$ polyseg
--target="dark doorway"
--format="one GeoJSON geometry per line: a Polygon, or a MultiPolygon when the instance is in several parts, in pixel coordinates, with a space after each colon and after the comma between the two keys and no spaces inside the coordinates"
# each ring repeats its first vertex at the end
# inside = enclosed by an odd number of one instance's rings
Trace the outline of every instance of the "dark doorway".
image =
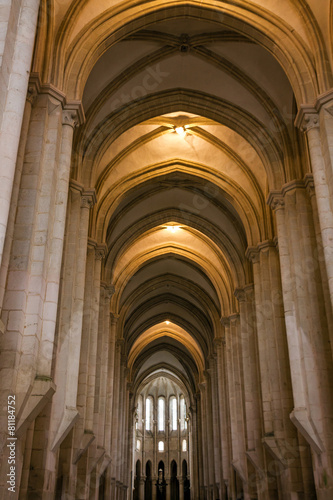
{"type": "Polygon", "coordinates": [[[152,465],[150,461],[149,460],[146,464],[146,472],[145,491],[145,500],[152,500],[152,465]]]}
{"type": "Polygon", "coordinates": [[[177,463],[173,460],[171,463],[171,473],[170,482],[171,496],[171,500],[179,500],[179,482],[177,478],[177,463]]]}
{"type": "Polygon", "coordinates": [[[136,465],[136,469],[135,474],[134,483],[133,500],[138,500],[140,499],[139,492],[140,488],[141,470],[141,464],[140,460],[137,460],[136,465]]]}
{"type": "Polygon", "coordinates": [[[166,500],[166,483],[164,473],[164,465],[163,461],[160,461],[158,465],[158,474],[157,487],[156,485],[157,491],[157,500],[166,500]]]}

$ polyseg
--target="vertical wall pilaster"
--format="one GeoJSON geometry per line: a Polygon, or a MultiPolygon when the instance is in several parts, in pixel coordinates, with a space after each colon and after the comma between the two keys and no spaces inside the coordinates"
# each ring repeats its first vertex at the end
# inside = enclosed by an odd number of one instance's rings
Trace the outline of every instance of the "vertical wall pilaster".
{"type": "Polygon", "coordinates": [[[290,416],[291,420],[312,448],[314,464],[314,470],[317,492],[321,495],[330,495],[333,487],[332,474],[332,443],[327,433],[329,427],[327,419],[332,418],[332,387],[330,373],[332,373],[332,357],[329,342],[328,324],[326,318],[320,272],[316,249],[316,238],[311,205],[303,183],[291,183],[283,187],[282,193],[272,193],[269,202],[275,211],[279,241],[283,293],[294,401],[294,408],[290,416]],[[326,485],[322,485],[320,478],[324,472],[327,478],[326,485]]]}
{"type": "MultiPolygon", "coordinates": [[[[0,213],[0,266],[1,264],[5,239],[15,171],[23,117],[34,45],[39,5],[39,0],[24,0],[21,4],[12,57],[9,58],[11,65],[10,69],[6,66],[7,61],[5,53],[0,70],[0,92],[1,96],[0,117],[0,213]]],[[[12,51],[12,44],[8,44],[8,49],[12,51]]]]}

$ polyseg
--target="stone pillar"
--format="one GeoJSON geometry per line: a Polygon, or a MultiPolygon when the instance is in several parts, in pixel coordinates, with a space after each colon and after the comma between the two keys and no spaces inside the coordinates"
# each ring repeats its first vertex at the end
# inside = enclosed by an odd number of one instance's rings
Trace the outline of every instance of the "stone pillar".
{"type": "Polygon", "coordinates": [[[333,307],[333,209],[330,192],[329,182],[333,193],[333,188],[332,173],[329,179],[327,174],[330,168],[325,169],[325,164],[320,133],[320,119],[315,109],[308,112],[305,108],[301,108],[297,118],[296,123],[307,135],[309,150],[317,200],[318,212],[322,240],[329,286],[331,302],[333,307]]]}
{"type": "MultiPolygon", "coordinates": [[[[115,369],[115,357],[116,351],[115,347],[116,343],[117,325],[118,316],[114,314],[110,313],[110,300],[107,298],[105,306],[105,322],[108,334],[107,338],[108,338],[109,347],[108,362],[107,388],[106,407],[105,432],[105,445],[106,453],[111,456],[112,426],[112,421],[114,398],[114,391],[115,383],[114,379],[115,369]]],[[[114,293],[114,288],[111,284],[110,289],[110,295],[114,293]]]]}
{"type": "MultiPolygon", "coordinates": [[[[216,355],[209,358],[209,367],[208,372],[210,376],[210,398],[212,409],[212,418],[211,422],[213,435],[214,460],[215,480],[216,489],[219,490],[221,484],[223,480],[222,468],[221,459],[221,446],[219,413],[218,398],[217,382],[216,355]]],[[[219,499],[220,495],[218,491],[215,496],[219,499]]]]}
{"type": "MultiPolygon", "coordinates": [[[[15,361],[11,368],[13,371],[9,379],[13,385],[11,391],[17,395],[17,408],[20,412],[21,417],[17,424],[17,434],[22,436],[36,415],[36,406],[40,412],[50,399],[55,389],[51,379],[52,362],[54,353],[54,331],[56,319],[67,201],[72,137],[77,115],[75,110],[64,110],[61,96],[55,91],[52,96],[45,93],[36,98],[31,114],[20,186],[20,194],[16,214],[13,246],[4,306],[7,311],[6,315],[7,333],[11,338],[11,343],[6,342],[6,347],[16,351],[15,357],[7,356],[7,365],[0,364],[5,368],[9,368],[8,362],[15,361]],[[68,157],[63,157],[64,148],[68,157]],[[69,122],[68,113],[72,116],[69,122]]],[[[1,374],[2,385],[6,378],[1,374]]]]}
{"type": "Polygon", "coordinates": [[[184,500],[184,478],[182,477],[178,477],[179,485],[179,500],[184,500]]]}
{"type": "Polygon", "coordinates": [[[316,250],[318,265],[320,272],[320,279],[323,292],[323,299],[325,306],[326,316],[330,338],[331,345],[333,346],[333,310],[330,298],[329,288],[322,241],[318,213],[317,201],[316,199],[313,178],[313,174],[307,174],[304,179],[304,182],[311,202],[313,223],[316,240],[316,250]]]}
{"type": "Polygon", "coordinates": [[[254,285],[248,285],[242,289],[238,288],[235,292],[235,296],[239,302],[240,318],[240,331],[241,349],[243,372],[243,390],[246,433],[246,454],[248,459],[256,470],[255,474],[249,475],[248,481],[250,495],[257,495],[260,491],[260,500],[269,500],[269,494],[267,482],[267,477],[263,472],[265,467],[264,460],[264,454],[262,446],[262,421],[260,408],[262,407],[260,388],[260,381],[258,375],[258,369],[259,361],[257,351],[257,343],[256,324],[254,304],[254,285]],[[260,478],[259,484],[257,486],[257,478],[260,478]]]}
{"type": "Polygon", "coordinates": [[[191,482],[190,486],[191,490],[191,495],[195,498],[199,497],[199,462],[201,462],[201,457],[199,445],[197,407],[197,402],[196,399],[192,407],[188,411],[189,415],[189,419],[188,424],[189,428],[188,432],[189,436],[188,465],[189,469],[188,474],[191,478],[191,482]]]}
{"type": "Polygon", "coordinates": [[[156,487],[157,479],[159,479],[155,476],[153,476],[152,479],[152,500],[156,500],[157,496],[157,485],[156,487]]]}
{"type": "Polygon", "coordinates": [[[20,141],[17,158],[10,208],[9,214],[3,255],[1,264],[0,265],[0,333],[4,333],[4,325],[1,319],[1,315],[9,265],[13,239],[14,235],[15,221],[22,173],[25,153],[33,104],[37,95],[37,91],[36,88],[31,86],[28,91],[23,118],[20,141]]]}
{"type": "Polygon", "coordinates": [[[210,449],[209,444],[209,440],[207,430],[207,424],[206,401],[206,393],[205,395],[206,387],[206,381],[199,384],[200,392],[200,430],[202,461],[201,468],[202,466],[202,477],[201,484],[207,486],[209,485],[210,477],[212,475],[212,471],[209,470],[209,451],[210,449]]]}
{"type": "Polygon", "coordinates": [[[279,240],[281,271],[288,343],[294,400],[294,408],[290,415],[291,420],[312,448],[317,495],[323,499],[328,498],[333,490],[333,476],[332,472],[333,450],[328,421],[333,415],[332,385],[331,374],[333,369],[332,364],[331,350],[328,346],[329,342],[328,326],[326,321],[319,265],[314,253],[316,241],[310,205],[303,182],[293,182],[283,187],[282,194],[271,194],[269,201],[276,214],[277,227],[279,240]],[[320,479],[323,473],[327,480],[324,488],[320,479]]]}
{"type": "Polygon", "coordinates": [[[246,477],[247,473],[246,469],[244,431],[243,426],[243,405],[241,391],[241,378],[239,360],[239,354],[240,344],[238,336],[239,334],[239,314],[233,314],[228,319],[224,318],[225,330],[226,352],[226,360],[230,414],[231,441],[232,465],[236,471],[239,477],[243,482],[244,492],[247,496],[246,488],[247,482],[246,477]]]}
{"type": "Polygon", "coordinates": [[[227,419],[228,407],[228,403],[226,379],[224,357],[225,337],[219,337],[214,339],[216,347],[217,357],[217,363],[219,406],[220,426],[220,430],[222,453],[221,457],[223,474],[221,487],[222,495],[225,494],[225,488],[224,484],[228,480],[230,472],[230,443],[227,419]]]}
{"type": "MultiPolygon", "coordinates": [[[[58,348],[55,370],[55,380],[58,389],[52,402],[50,438],[45,473],[54,478],[56,463],[56,453],[60,445],[78,419],[77,401],[79,374],[79,367],[82,331],[85,280],[88,234],[89,211],[94,201],[94,193],[86,192],[81,193],[77,186],[72,184],[70,195],[70,202],[68,215],[64,265],[64,279],[61,299],[59,323],[58,348]]],[[[81,470],[85,470],[85,466],[82,464],[81,470]]]]}
{"type": "Polygon", "coordinates": [[[112,458],[113,472],[118,482],[119,478],[119,469],[121,458],[119,455],[119,440],[123,439],[119,434],[119,424],[120,414],[119,410],[120,402],[120,394],[121,372],[121,357],[122,343],[118,338],[115,348],[114,382],[113,408],[112,415],[112,458]]]}
{"type": "MultiPolygon", "coordinates": [[[[98,444],[105,449],[107,455],[110,456],[110,442],[108,447],[107,444],[107,439],[109,439],[109,433],[107,437],[107,431],[106,422],[108,417],[107,413],[108,403],[108,396],[107,392],[109,380],[108,379],[108,367],[110,344],[110,330],[109,307],[110,301],[115,289],[104,284],[100,288],[100,300],[99,323],[98,329],[99,331],[99,338],[97,356],[97,364],[101,363],[99,368],[97,365],[97,371],[98,379],[96,382],[96,391],[97,389],[99,394],[98,401],[98,444]]],[[[108,433],[110,428],[108,427],[108,433]]]]}
{"type": "Polygon", "coordinates": [[[141,476],[140,480],[139,493],[139,500],[144,500],[145,498],[145,482],[146,478],[145,476],[141,476]]]}
{"type": "Polygon", "coordinates": [[[14,40],[7,45],[8,50],[14,50],[8,61],[4,58],[1,63],[5,73],[1,72],[0,85],[1,102],[0,133],[0,265],[1,265],[13,184],[23,117],[35,38],[39,4],[39,0],[23,0],[18,17],[18,26],[14,40]]]}
{"type": "Polygon", "coordinates": [[[171,484],[170,477],[166,478],[166,500],[171,500],[171,484]]]}

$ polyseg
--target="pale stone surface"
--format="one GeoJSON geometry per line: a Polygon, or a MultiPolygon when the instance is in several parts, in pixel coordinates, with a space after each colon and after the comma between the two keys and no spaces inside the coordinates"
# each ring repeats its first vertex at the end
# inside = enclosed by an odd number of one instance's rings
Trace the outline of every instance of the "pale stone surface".
{"type": "Polygon", "coordinates": [[[156,481],[168,500],[273,500],[327,500],[333,497],[333,82],[330,2],[257,0],[233,2],[145,2],[56,2],[55,6],[36,0],[4,0],[0,9],[0,498],[107,500],[157,499],[156,481]],[[8,398],[16,395],[16,493],[8,492],[8,398]],[[159,396],[165,400],[163,429],[159,429],[159,396]],[[148,416],[147,399],[153,405],[148,416]]]}

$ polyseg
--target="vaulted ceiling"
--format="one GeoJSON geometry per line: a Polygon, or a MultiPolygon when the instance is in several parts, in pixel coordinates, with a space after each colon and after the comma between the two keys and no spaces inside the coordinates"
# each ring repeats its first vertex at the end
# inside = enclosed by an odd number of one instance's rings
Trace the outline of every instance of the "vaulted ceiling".
{"type": "Polygon", "coordinates": [[[72,176],[86,187],[96,189],[97,201],[91,219],[90,236],[108,247],[103,279],[116,287],[109,309],[118,317],[118,336],[122,338],[132,380],[162,367],[178,374],[185,372],[194,387],[208,366],[214,339],[219,336],[220,318],[237,312],[236,289],[252,282],[251,268],[246,258],[246,249],[276,236],[270,211],[266,204],[267,194],[291,180],[301,178],[308,172],[308,160],[299,156],[299,145],[303,138],[292,126],[298,107],[309,102],[332,85],[329,12],[323,12],[318,1],[212,1],[126,2],[79,0],[71,2],[46,3],[40,17],[48,20],[48,32],[41,30],[34,70],[44,61],[43,81],[50,82],[66,94],[68,101],[82,101],[85,121],[75,132],[72,169],[72,176]],[[49,70],[48,59],[55,61],[56,73],[49,70]],[[163,364],[160,353],[167,353],[163,364]]]}

